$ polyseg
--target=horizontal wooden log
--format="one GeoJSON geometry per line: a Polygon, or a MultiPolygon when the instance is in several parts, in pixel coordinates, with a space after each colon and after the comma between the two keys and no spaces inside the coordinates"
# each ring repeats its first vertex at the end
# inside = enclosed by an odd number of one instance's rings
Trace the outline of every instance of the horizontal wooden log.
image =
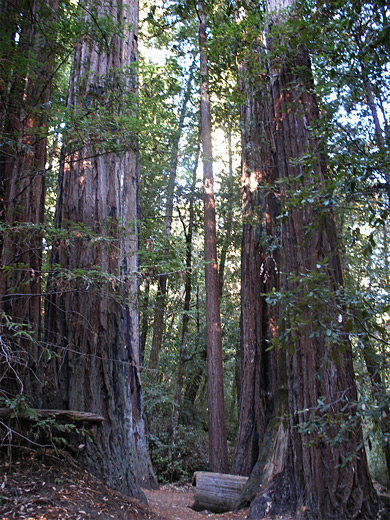
{"type": "Polygon", "coordinates": [[[243,489],[249,477],[208,472],[194,472],[193,484],[196,486],[195,497],[195,502],[193,508],[198,511],[207,510],[216,513],[221,513],[234,510],[243,489]]]}
{"type": "Polygon", "coordinates": [[[33,413],[32,415],[27,412],[15,412],[15,410],[11,408],[0,408],[0,418],[8,418],[14,415],[28,419],[34,419],[33,414],[39,418],[44,418],[65,419],[74,422],[102,423],[105,419],[101,416],[93,413],[80,411],[68,410],[42,409],[33,409],[33,413]]]}

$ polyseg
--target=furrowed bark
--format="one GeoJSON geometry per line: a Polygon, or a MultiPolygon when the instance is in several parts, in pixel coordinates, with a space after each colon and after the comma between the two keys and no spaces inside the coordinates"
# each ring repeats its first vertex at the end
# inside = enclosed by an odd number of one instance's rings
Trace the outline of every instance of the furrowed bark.
{"type": "Polygon", "coordinates": [[[23,393],[34,405],[39,405],[39,380],[37,376],[38,346],[41,332],[42,234],[44,219],[46,154],[50,100],[55,51],[54,33],[58,6],[58,1],[19,1],[1,2],[0,21],[2,25],[1,52],[2,70],[6,72],[2,81],[0,107],[0,127],[2,146],[0,161],[0,220],[5,226],[0,238],[1,265],[0,274],[0,313],[4,313],[1,322],[3,349],[7,349],[8,369],[3,365],[5,377],[2,386],[6,396],[11,399],[23,393]],[[10,330],[6,318],[16,328],[10,330]]]}
{"type": "Polygon", "coordinates": [[[269,82],[268,99],[265,104],[271,126],[270,139],[264,143],[274,155],[282,202],[281,246],[282,254],[280,287],[286,298],[293,298],[294,314],[289,309],[289,299],[281,308],[282,330],[287,336],[287,367],[290,431],[284,471],[276,475],[271,487],[261,486],[251,507],[251,518],[261,518],[266,512],[270,516],[279,514],[280,488],[288,491],[285,501],[286,505],[290,496],[290,512],[298,514],[300,518],[375,518],[378,506],[375,492],[369,475],[360,422],[356,415],[357,394],[352,361],[352,352],[348,336],[338,324],[342,309],[337,300],[336,293],[343,284],[335,222],[331,206],[323,204],[322,189],[326,190],[327,168],[320,144],[312,134],[312,129],[319,116],[308,54],[304,48],[289,48],[288,42],[278,39],[283,32],[280,26],[293,11],[282,14],[281,8],[294,6],[292,1],[269,1],[270,17],[267,35],[267,44],[269,56],[269,82]],[[311,201],[303,200],[294,205],[294,197],[301,192],[312,194],[311,201]],[[286,58],[275,57],[274,49],[282,44],[286,58]],[[313,286],[321,287],[321,296],[317,298],[313,286]],[[327,332],[337,330],[337,340],[327,332]],[[299,159],[310,156],[310,164],[299,159]]]}
{"type": "MultiPolygon", "coordinates": [[[[241,256],[241,319],[239,423],[237,438],[231,473],[249,475],[258,458],[273,405],[278,364],[278,352],[274,349],[270,350],[271,342],[276,332],[277,308],[269,308],[264,294],[278,288],[278,257],[277,248],[272,246],[277,242],[277,232],[275,220],[278,212],[278,206],[275,196],[270,189],[275,177],[274,154],[265,145],[268,121],[265,109],[266,89],[266,76],[253,75],[250,71],[264,69],[265,54],[264,45],[259,35],[256,42],[250,45],[238,64],[240,88],[245,95],[246,101],[241,107],[242,151],[242,172],[241,181],[243,224],[241,256]]],[[[249,37],[253,38],[254,30],[249,30],[249,37]]],[[[249,5],[248,9],[257,9],[257,6],[249,5]]]]}
{"type": "Polygon", "coordinates": [[[126,31],[124,38],[106,34],[100,43],[89,36],[78,43],[73,60],[69,90],[68,105],[79,133],[69,133],[77,143],[77,149],[72,148],[72,139],[67,142],[62,155],[55,222],[64,233],[53,247],[53,274],[49,286],[51,293],[47,301],[45,346],[55,355],[43,367],[46,374],[44,400],[48,407],[92,412],[104,416],[105,422],[92,428],[92,442],[86,442],[85,460],[90,471],[100,477],[109,485],[135,497],[146,500],[140,488],[154,485],[155,481],[146,446],[141,385],[139,374],[140,355],[139,348],[137,227],[138,209],[138,168],[135,137],[127,136],[126,143],[120,141],[121,133],[114,123],[111,129],[119,148],[114,151],[99,141],[101,135],[82,135],[82,126],[100,115],[103,106],[110,106],[107,100],[115,92],[117,101],[128,95],[127,102],[136,104],[136,72],[132,68],[137,60],[138,3],[128,0],[111,2],[105,0],[98,5],[91,3],[82,11],[85,25],[98,23],[99,18],[108,16],[117,23],[125,23],[126,31]],[[106,240],[92,240],[95,235],[106,240]],[[128,66],[126,76],[121,73],[128,66]]]}

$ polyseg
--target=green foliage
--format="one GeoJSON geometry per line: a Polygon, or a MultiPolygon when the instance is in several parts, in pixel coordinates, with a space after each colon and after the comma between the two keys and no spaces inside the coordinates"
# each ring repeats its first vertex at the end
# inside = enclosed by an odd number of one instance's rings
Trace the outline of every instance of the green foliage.
{"type": "Polygon", "coordinates": [[[79,441],[81,436],[92,440],[89,430],[76,424],[57,420],[53,417],[42,417],[39,413],[27,400],[25,395],[21,394],[11,399],[0,396],[0,405],[10,409],[12,413],[9,418],[0,421],[0,426],[3,433],[3,437],[0,441],[0,447],[6,447],[10,450],[23,446],[33,449],[44,447],[57,449],[72,448],[76,433],[79,441]]]}
{"type": "MultiPolygon", "coordinates": [[[[238,14],[230,2],[206,2],[210,24],[208,49],[214,125],[226,134],[216,158],[222,165],[217,175],[218,253],[227,252],[222,309],[226,395],[230,421],[230,436],[233,440],[236,424],[236,361],[239,342],[241,217],[239,168],[229,169],[227,135],[232,139],[236,162],[241,149],[238,141],[240,107],[246,100],[238,83],[244,78],[258,94],[268,79],[268,61],[289,62],[304,45],[310,52],[314,81],[313,88],[319,101],[320,120],[310,129],[319,146],[294,162],[302,173],[293,182],[283,181],[272,189],[278,198],[283,191],[287,195],[279,223],[294,209],[310,208],[316,215],[307,232],[307,238],[325,220],[330,208],[335,212],[342,245],[345,289],[331,288],[326,282],[330,259],[325,259],[312,271],[299,274],[284,273],[289,290],[275,290],[266,296],[269,304],[284,308],[284,317],[275,345],[293,349],[296,335],[323,336],[335,359],[346,338],[352,341],[360,393],[355,415],[341,414],[334,418],[329,412],[331,404],[320,398],[311,416],[301,424],[302,433],[315,441],[336,443],[355,428],[357,418],[363,418],[367,445],[380,449],[388,443],[389,371],[390,273],[388,259],[389,207],[389,51],[389,14],[385,2],[301,0],[297,12],[276,34],[262,4],[242,3],[238,14]],[[322,186],[316,182],[318,151],[327,156],[328,176],[322,186]],[[369,99],[370,91],[380,121],[383,143],[378,136],[369,99]],[[264,32],[273,40],[273,55],[265,47],[264,32]],[[240,76],[238,63],[246,62],[246,76],[240,76]],[[373,373],[380,376],[373,386],[373,373]]],[[[115,253],[118,241],[129,231],[112,218],[91,227],[67,222],[59,229],[54,223],[60,151],[64,143],[68,155],[87,147],[91,157],[137,149],[141,160],[139,273],[134,273],[150,283],[146,358],[151,340],[151,317],[156,295],[156,275],[168,274],[168,297],[161,364],[157,385],[149,386],[145,375],[145,404],[149,422],[151,455],[161,480],[187,479],[193,470],[206,468],[205,390],[198,378],[205,380],[203,248],[200,182],[192,188],[192,169],[197,148],[199,93],[193,88],[179,148],[179,162],[171,237],[163,234],[168,181],[174,141],[177,137],[179,113],[190,62],[197,51],[197,14],[193,4],[186,2],[144,3],[140,38],[163,53],[162,65],[143,57],[131,67],[91,77],[78,86],[82,97],[78,108],[67,106],[72,51],[84,37],[97,42],[101,50],[111,47],[114,36],[122,38],[124,27],[109,16],[98,15],[98,3],[93,4],[88,24],[84,22],[86,6],[69,0],[60,3],[56,18],[43,1],[39,24],[35,24],[37,49],[43,52],[49,45],[54,63],[52,98],[43,107],[38,98],[20,108],[35,116],[47,115],[46,123],[35,127],[30,141],[1,127],[1,154],[28,156],[32,150],[31,142],[48,139],[46,224],[39,226],[29,223],[0,223],[1,236],[26,245],[33,234],[42,238],[43,272],[33,273],[22,259],[0,267],[6,280],[16,272],[24,272],[22,281],[9,289],[7,297],[25,294],[34,275],[43,279],[42,293],[91,290],[124,304],[126,277],[119,273],[107,273],[96,264],[67,270],[50,260],[52,248],[61,241],[65,249],[76,242],[91,250],[115,253]],[[180,353],[186,245],[190,199],[195,196],[192,279],[193,287],[185,362],[186,377],[182,395],[195,391],[194,399],[185,401],[181,409],[177,438],[173,447],[169,430],[177,367],[180,353]]],[[[24,14],[29,2],[20,2],[0,33],[2,94],[5,118],[23,97],[20,79],[29,76],[31,84],[40,83],[45,62],[38,52],[36,57],[22,39],[33,20],[24,14]]],[[[13,371],[17,381],[19,366],[25,366],[25,351],[19,347],[22,341],[36,342],[34,324],[20,323],[2,311],[0,383],[13,371]]],[[[54,442],[64,442],[68,434],[79,430],[72,425],[58,425],[55,440],[53,420],[39,419],[23,393],[12,396],[2,392],[2,403],[14,409],[13,421],[24,415],[34,424],[34,439],[40,429],[54,442]]],[[[276,238],[265,247],[280,247],[276,238]]]]}
{"type": "Polygon", "coordinates": [[[145,404],[149,432],[148,437],[150,451],[153,465],[161,482],[190,481],[195,470],[207,470],[208,458],[208,438],[205,429],[206,422],[199,410],[194,407],[187,410],[185,405],[182,410],[175,443],[172,445],[170,426],[172,411],[172,401],[170,385],[165,381],[151,387],[147,383],[144,387],[145,404]]]}

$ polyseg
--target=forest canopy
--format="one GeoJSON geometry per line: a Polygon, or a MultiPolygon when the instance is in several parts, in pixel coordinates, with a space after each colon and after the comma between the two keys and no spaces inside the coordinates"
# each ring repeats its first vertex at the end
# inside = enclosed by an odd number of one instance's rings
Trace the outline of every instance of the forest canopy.
{"type": "Polygon", "coordinates": [[[141,488],[190,478],[199,469],[249,476],[239,506],[250,505],[251,518],[299,512],[305,518],[376,518],[382,508],[371,479],[390,486],[389,357],[390,312],[389,229],[390,187],[389,67],[390,29],[388,2],[355,0],[176,1],[96,0],[82,3],[71,0],[1,0],[0,5],[0,255],[0,426],[3,451],[26,444],[32,449],[52,444],[69,450],[111,486],[144,500],[141,488]],[[59,411],[94,414],[100,423],[59,420],[59,411]]]}

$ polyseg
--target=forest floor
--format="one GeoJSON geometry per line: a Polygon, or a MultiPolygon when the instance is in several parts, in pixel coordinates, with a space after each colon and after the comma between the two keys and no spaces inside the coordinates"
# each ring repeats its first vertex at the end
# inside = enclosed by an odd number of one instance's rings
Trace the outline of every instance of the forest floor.
{"type": "Polygon", "coordinates": [[[158,490],[144,490],[148,500],[148,507],[136,500],[109,489],[100,481],[81,468],[72,458],[65,453],[59,454],[46,452],[43,456],[36,453],[31,453],[16,460],[0,463],[0,520],[112,520],[244,520],[247,515],[247,509],[236,513],[226,513],[218,515],[207,512],[197,512],[190,508],[194,501],[195,488],[188,484],[180,486],[171,485],[163,486],[158,490]]]}
{"type": "Polygon", "coordinates": [[[168,485],[160,487],[158,490],[144,490],[148,500],[149,508],[157,514],[161,514],[166,520],[245,520],[248,514],[248,508],[237,512],[229,512],[221,514],[214,514],[207,511],[197,512],[190,507],[194,504],[195,488],[189,484],[182,486],[168,485]]]}
{"type": "MultiPolygon", "coordinates": [[[[110,489],[82,468],[66,453],[46,453],[42,454],[31,453],[11,462],[0,462],[0,520],[124,520],[245,520],[248,514],[248,509],[216,515],[207,511],[197,512],[191,508],[194,502],[195,488],[189,484],[181,485],[166,485],[157,490],[144,490],[148,502],[148,506],[136,500],[110,489]]],[[[291,520],[292,516],[283,516],[279,520],[291,520]]]]}
{"type": "Polygon", "coordinates": [[[110,489],[74,462],[72,458],[63,452],[59,455],[54,453],[50,454],[46,452],[43,456],[36,453],[20,458],[11,462],[3,462],[0,466],[0,519],[31,520],[134,520],[164,520],[162,516],[155,513],[138,501],[110,489]]]}
{"type": "MultiPolygon", "coordinates": [[[[148,502],[148,506],[136,500],[110,489],[80,466],[65,452],[46,452],[42,454],[30,452],[19,458],[0,462],[0,520],[131,520],[245,520],[249,510],[214,514],[207,511],[197,512],[191,508],[194,502],[195,488],[189,484],[161,486],[159,490],[144,490],[148,502]]],[[[290,520],[290,517],[284,517],[280,520],[290,520]]]]}

